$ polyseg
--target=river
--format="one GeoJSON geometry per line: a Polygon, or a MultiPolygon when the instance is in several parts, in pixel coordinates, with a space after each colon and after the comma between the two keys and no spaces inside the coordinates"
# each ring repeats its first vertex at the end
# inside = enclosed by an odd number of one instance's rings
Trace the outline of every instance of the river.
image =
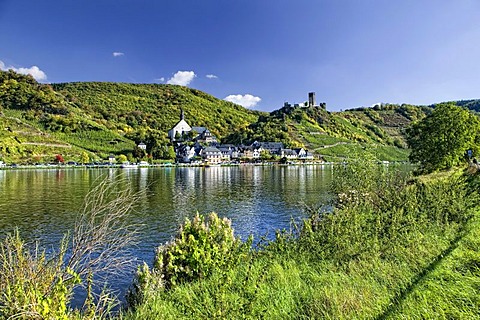
{"type": "MultiPolygon", "coordinates": [[[[29,170],[0,170],[0,234],[4,235],[18,227],[22,238],[29,242],[38,241],[41,247],[49,249],[57,247],[63,235],[72,229],[82,205],[85,196],[92,187],[105,177],[115,180],[126,179],[134,190],[140,194],[135,210],[128,217],[130,223],[140,225],[140,244],[130,249],[140,262],[144,261],[151,264],[157,246],[171,239],[185,218],[194,216],[197,211],[202,214],[214,211],[221,216],[231,219],[235,234],[245,240],[252,233],[256,240],[265,235],[268,239],[273,238],[276,229],[290,228],[291,219],[299,220],[305,216],[305,206],[317,206],[328,198],[329,187],[332,177],[332,167],[319,165],[291,166],[258,166],[244,165],[233,167],[213,167],[205,168],[183,167],[125,169],[98,169],[90,168],[29,170]]],[[[114,280],[114,288],[123,293],[129,285],[132,278],[114,280]]]]}

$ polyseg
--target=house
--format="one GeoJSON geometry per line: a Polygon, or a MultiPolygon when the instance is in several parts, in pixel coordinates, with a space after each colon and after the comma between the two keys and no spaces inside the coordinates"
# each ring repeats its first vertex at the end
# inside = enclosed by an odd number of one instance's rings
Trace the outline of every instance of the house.
{"type": "Polygon", "coordinates": [[[116,163],[116,159],[114,155],[109,155],[108,160],[109,164],[113,164],[116,163]]]}
{"type": "Polygon", "coordinates": [[[313,160],[314,158],[313,154],[307,150],[306,150],[302,148],[297,148],[299,149],[294,149],[297,154],[298,158],[298,159],[303,160],[313,160]]]}
{"type": "Polygon", "coordinates": [[[141,142],[136,146],[140,149],[143,150],[147,151],[146,150],[147,147],[145,143],[141,142]]]}
{"type": "Polygon", "coordinates": [[[179,137],[181,137],[192,130],[191,126],[185,121],[184,116],[184,112],[182,108],[180,116],[180,120],[172,129],[168,131],[168,136],[172,142],[173,141],[179,140],[179,137]]]}
{"type": "Polygon", "coordinates": [[[287,159],[297,159],[298,157],[298,155],[296,151],[292,149],[282,149],[280,153],[280,155],[283,159],[283,157],[287,159]]]}
{"type": "Polygon", "coordinates": [[[204,127],[192,127],[192,131],[196,132],[198,134],[195,138],[194,136],[193,139],[199,142],[202,142],[210,144],[212,143],[216,143],[217,141],[216,137],[206,128],[204,127]]]}
{"type": "Polygon", "coordinates": [[[193,158],[199,156],[201,150],[201,146],[190,146],[182,144],[177,148],[177,151],[176,153],[178,162],[188,163],[192,161],[193,158]]]}
{"type": "Polygon", "coordinates": [[[268,151],[270,154],[275,155],[280,155],[280,151],[284,148],[284,144],[281,142],[260,142],[256,141],[251,145],[258,148],[259,147],[260,147],[264,150],[268,151]]]}
{"type": "Polygon", "coordinates": [[[251,145],[253,146],[244,147],[242,151],[240,152],[239,156],[249,159],[259,159],[262,151],[264,151],[264,149],[260,146],[255,146],[251,145]]]}
{"type": "Polygon", "coordinates": [[[233,159],[238,159],[240,156],[240,152],[238,147],[232,144],[223,144],[216,147],[222,152],[222,156],[224,161],[230,161],[233,159]]]}
{"type": "Polygon", "coordinates": [[[203,149],[202,148],[201,155],[202,157],[206,163],[211,164],[218,164],[222,162],[222,153],[218,148],[214,147],[207,147],[203,149]]]}

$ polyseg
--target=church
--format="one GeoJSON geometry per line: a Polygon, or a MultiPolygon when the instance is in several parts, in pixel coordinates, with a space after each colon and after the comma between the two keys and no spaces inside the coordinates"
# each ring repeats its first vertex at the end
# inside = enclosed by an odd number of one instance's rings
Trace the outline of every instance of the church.
{"type": "Polygon", "coordinates": [[[175,141],[177,137],[181,137],[192,130],[191,126],[185,121],[184,117],[184,113],[183,108],[181,111],[180,120],[172,129],[168,131],[168,136],[171,141],[175,141]]]}
{"type": "Polygon", "coordinates": [[[192,139],[199,142],[203,142],[211,144],[217,142],[216,138],[207,128],[203,127],[191,127],[185,120],[185,116],[182,108],[179,121],[173,128],[168,131],[168,137],[172,142],[178,140],[183,140],[184,135],[185,135],[192,131],[196,134],[192,139]]]}

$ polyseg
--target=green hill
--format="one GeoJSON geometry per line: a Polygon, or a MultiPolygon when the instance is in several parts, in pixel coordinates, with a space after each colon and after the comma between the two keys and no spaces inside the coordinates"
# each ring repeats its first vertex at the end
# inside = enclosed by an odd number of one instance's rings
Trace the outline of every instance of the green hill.
{"type": "MultiPolygon", "coordinates": [[[[436,106],[389,105],[379,105],[372,108],[360,108],[339,112],[329,112],[323,107],[286,106],[270,113],[254,111],[214,97],[198,90],[176,85],[114,83],[92,82],[64,83],[47,85],[38,83],[30,76],[21,75],[11,71],[0,71],[0,158],[8,162],[51,162],[57,154],[62,154],[66,161],[78,161],[87,154],[91,160],[105,159],[110,154],[136,156],[135,146],[140,142],[146,143],[148,151],[154,159],[165,157],[168,146],[167,132],[179,119],[180,111],[184,110],[186,119],[191,125],[206,127],[224,143],[248,144],[254,141],[281,141],[288,147],[303,147],[322,156],[327,160],[335,161],[367,155],[382,160],[406,160],[408,156],[404,134],[405,127],[429,113],[436,106]]],[[[454,103],[478,111],[480,100],[463,100],[454,103]]]]}
{"type": "Polygon", "coordinates": [[[123,154],[128,155],[134,153],[136,144],[142,141],[146,143],[154,157],[159,157],[167,144],[167,131],[179,120],[180,108],[184,110],[188,121],[194,125],[207,127],[220,138],[255,121],[261,113],[249,110],[229,102],[217,99],[212,96],[197,90],[179,86],[168,85],[108,83],[71,83],[46,85],[37,83],[31,76],[23,76],[12,71],[0,73],[0,136],[1,142],[0,157],[9,162],[51,162],[57,154],[62,154],[66,160],[79,161],[85,151],[92,160],[104,159],[110,154],[118,155],[123,154]]]}
{"type": "Polygon", "coordinates": [[[73,83],[53,84],[52,87],[74,104],[79,104],[85,110],[99,121],[122,134],[135,138],[142,135],[144,130],[156,130],[166,134],[171,127],[179,120],[180,110],[184,109],[186,120],[196,126],[203,126],[209,128],[212,133],[219,137],[223,137],[229,133],[247,125],[255,121],[261,113],[247,109],[229,102],[218,99],[201,91],[181,86],[171,85],[147,84],[105,83],[91,82],[89,83],[73,83]],[[133,131],[137,132],[137,136],[129,134],[133,131]]]}
{"type": "Polygon", "coordinates": [[[256,140],[260,141],[273,140],[280,141],[291,147],[303,147],[316,152],[328,160],[340,160],[346,158],[357,157],[367,153],[379,160],[407,160],[408,152],[405,141],[404,130],[412,121],[420,119],[430,112],[431,108],[406,105],[385,105],[374,108],[362,108],[340,112],[329,112],[321,106],[298,107],[286,106],[265,116],[261,116],[257,122],[250,125],[243,130],[234,133],[227,137],[226,141],[234,143],[250,143],[256,140]]]}

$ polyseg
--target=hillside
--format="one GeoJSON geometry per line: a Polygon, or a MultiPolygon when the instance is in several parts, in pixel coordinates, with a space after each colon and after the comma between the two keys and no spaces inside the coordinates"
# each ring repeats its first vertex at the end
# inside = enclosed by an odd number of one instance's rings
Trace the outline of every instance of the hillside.
{"type": "Polygon", "coordinates": [[[155,130],[166,134],[179,119],[180,111],[184,110],[186,119],[194,125],[207,127],[215,136],[222,137],[229,133],[247,125],[255,121],[261,113],[256,111],[252,111],[224,100],[220,100],[199,90],[173,85],[112,83],[88,82],[90,83],[73,83],[53,84],[52,87],[72,103],[79,105],[99,122],[104,123],[114,130],[133,138],[142,138],[143,130],[155,130]],[[132,131],[137,133],[132,135],[132,131]]]}
{"type": "Polygon", "coordinates": [[[24,76],[11,71],[6,72],[0,71],[0,158],[7,162],[32,163],[53,161],[56,154],[62,154],[66,161],[80,161],[87,153],[90,160],[100,161],[110,154],[132,156],[135,152],[135,145],[142,141],[146,143],[154,158],[162,157],[168,143],[167,132],[178,120],[180,109],[184,110],[189,122],[199,126],[206,126],[220,138],[229,133],[256,121],[260,112],[251,111],[242,107],[213,97],[200,91],[184,87],[168,85],[146,85],[111,83],[75,83],[46,85],[37,83],[31,76],[24,76]]]}
{"type": "MultiPolygon", "coordinates": [[[[338,161],[353,157],[368,156],[381,160],[406,160],[409,152],[406,148],[404,129],[413,121],[423,118],[436,105],[424,106],[382,104],[371,108],[360,108],[339,112],[330,112],[320,106],[302,107],[286,106],[270,113],[249,110],[240,106],[214,97],[199,90],[173,85],[85,82],[44,85],[38,83],[30,76],[24,76],[11,71],[0,71],[0,160],[25,163],[52,162],[56,154],[62,154],[66,161],[79,161],[87,157],[92,161],[102,161],[112,154],[117,156],[124,153],[130,160],[138,156],[135,146],[140,142],[144,142],[153,159],[165,158],[169,151],[168,131],[178,120],[182,109],[189,124],[206,127],[224,143],[248,144],[254,141],[281,141],[288,147],[304,147],[327,160],[338,161]]],[[[480,100],[463,100],[454,103],[478,111],[480,100]]]]}
{"type": "Polygon", "coordinates": [[[320,106],[298,107],[286,106],[271,113],[267,116],[261,116],[257,122],[252,124],[244,129],[228,136],[225,141],[236,143],[249,143],[256,140],[274,139],[283,142],[290,147],[304,147],[321,155],[326,159],[335,161],[358,156],[368,153],[379,160],[407,160],[408,152],[405,141],[404,128],[414,121],[420,119],[430,112],[431,108],[406,105],[399,106],[395,105],[385,105],[374,108],[362,108],[340,112],[329,112],[320,106]]]}

